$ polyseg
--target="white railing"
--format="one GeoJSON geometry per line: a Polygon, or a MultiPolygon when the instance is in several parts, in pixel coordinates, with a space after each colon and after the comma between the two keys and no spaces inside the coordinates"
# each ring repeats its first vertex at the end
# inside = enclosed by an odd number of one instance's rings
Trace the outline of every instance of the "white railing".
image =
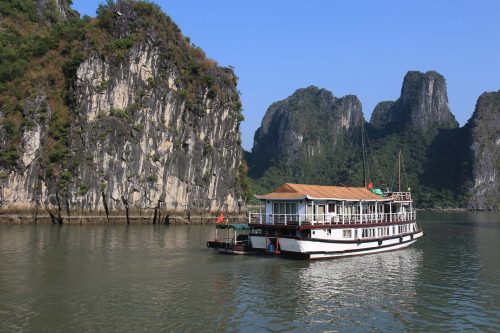
{"type": "Polygon", "coordinates": [[[405,201],[412,201],[411,194],[411,192],[393,192],[388,196],[391,198],[396,202],[405,201]]]}
{"type": "Polygon", "coordinates": [[[416,210],[397,213],[377,213],[355,214],[348,214],[344,215],[340,214],[270,214],[255,212],[249,212],[249,224],[265,224],[288,225],[320,225],[353,224],[370,224],[381,223],[414,221],[416,218],[416,210]]]}

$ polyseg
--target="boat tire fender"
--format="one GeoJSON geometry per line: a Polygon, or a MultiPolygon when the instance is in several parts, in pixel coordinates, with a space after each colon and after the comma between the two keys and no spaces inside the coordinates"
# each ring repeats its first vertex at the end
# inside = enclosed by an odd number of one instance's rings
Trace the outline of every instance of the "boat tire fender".
{"type": "Polygon", "coordinates": [[[356,242],[359,246],[361,243],[361,239],[358,238],[356,241],[356,242]]]}
{"type": "Polygon", "coordinates": [[[411,239],[412,241],[414,237],[414,236],[412,233],[410,237],[411,239]]]}
{"type": "Polygon", "coordinates": [[[399,242],[402,243],[403,241],[403,237],[400,236],[399,238],[399,242]]]}
{"type": "Polygon", "coordinates": [[[380,239],[378,241],[378,245],[381,246],[383,241],[380,239]]]}

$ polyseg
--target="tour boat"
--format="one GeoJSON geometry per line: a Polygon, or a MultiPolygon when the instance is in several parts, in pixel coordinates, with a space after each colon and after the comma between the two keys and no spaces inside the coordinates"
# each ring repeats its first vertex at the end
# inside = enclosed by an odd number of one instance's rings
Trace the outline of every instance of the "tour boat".
{"type": "Polygon", "coordinates": [[[252,251],[252,247],[251,247],[248,233],[250,229],[249,225],[243,224],[233,224],[217,223],[215,231],[215,240],[211,241],[207,241],[207,247],[212,248],[221,253],[232,254],[247,254],[252,251]],[[219,230],[225,230],[226,232],[225,237],[219,238],[220,235],[218,233],[219,230]]]}
{"type": "Polygon", "coordinates": [[[411,192],[392,192],[362,187],[324,186],[286,183],[271,193],[256,196],[260,201],[260,211],[249,213],[250,241],[253,250],[308,259],[334,258],[374,253],[404,248],[414,243],[425,234],[417,222],[411,192]]]}

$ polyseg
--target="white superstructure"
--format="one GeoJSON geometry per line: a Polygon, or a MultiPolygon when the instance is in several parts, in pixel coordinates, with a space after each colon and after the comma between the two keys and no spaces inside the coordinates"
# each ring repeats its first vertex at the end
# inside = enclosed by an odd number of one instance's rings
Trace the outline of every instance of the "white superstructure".
{"type": "Polygon", "coordinates": [[[416,222],[416,214],[410,192],[400,192],[384,193],[380,191],[371,191],[365,188],[354,187],[323,186],[286,183],[272,193],[257,196],[261,201],[259,212],[249,212],[250,237],[253,249],[310,259],[327,258],[366,254],[398,249],[411,245],[419,238],[423,236],[423,232],[416,222]]]}

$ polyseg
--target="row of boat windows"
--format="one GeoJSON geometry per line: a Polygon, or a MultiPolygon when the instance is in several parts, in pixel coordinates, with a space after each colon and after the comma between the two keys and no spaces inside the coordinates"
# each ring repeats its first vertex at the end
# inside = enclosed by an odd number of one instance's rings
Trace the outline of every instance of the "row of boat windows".
{"type": "MultiPolygon", "coordinates": [[[[274,208],[273,206],[274,212],[274,214],[286,214],[288,215],[297,214],[297,204],[295,203],[274,203],[274,208]]],[[[265,205],[264,207],[264,213],[265,211],[265,205]]]]}
{"type": "MultiPolygon", "coordinates": [[[[382,227],[380,228],[363,228],[361,232],[361,237],[364,238],[390,236],[391,227],[382,227]]],[[[397,228],[397,234],[403,233],[407,233],[411,230],[416,231],[415,225],[413,228],[410,228],[410,225],[398,225],[397,228]]],[[[343,230],[343,238],[353,238],[353,229],[343,230]]],[[[396,226],[392,226],[392,234],[396,234],[396,226]]]]}

